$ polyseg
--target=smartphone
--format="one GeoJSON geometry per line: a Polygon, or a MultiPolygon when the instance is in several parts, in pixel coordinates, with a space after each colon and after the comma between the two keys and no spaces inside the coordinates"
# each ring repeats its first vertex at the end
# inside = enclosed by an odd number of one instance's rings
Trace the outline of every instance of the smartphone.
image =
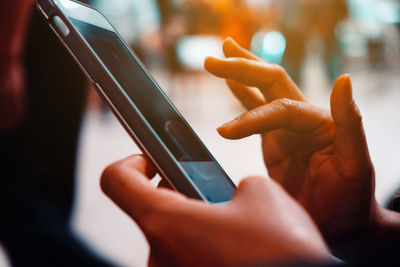
{"type": "Polygon", "coordinates": [[[110,108],[125,129],[139,147],[152,162],[163,179],[167,180],[174,189],[189,197],[212,203],[221,203],[229,201],[233,196],[236,186],[221,167],[183,117],[177,110],[135,54],[123,40],[108,20],[99,11],[88,5],[69,0],[37,0],[37,8],[52,30],[58,37],[89,79],[94,85],[97,91],[110,108]]]}

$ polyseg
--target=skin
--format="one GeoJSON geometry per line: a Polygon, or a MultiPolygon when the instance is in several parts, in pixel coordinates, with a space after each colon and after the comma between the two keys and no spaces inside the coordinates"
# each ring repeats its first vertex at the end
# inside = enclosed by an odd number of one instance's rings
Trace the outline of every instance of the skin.
{"type": "MultiPolygon", "coordinates": [[[[228,79],[228,84],[234,93],[250,111],[218,129],[225,138],[238,139],[254,134],[262,134],[265,163],[272,177],[308,210],[328,241],[356,235],[371,229],[375,238],[398,231],[399,217],[395,214],[378,207],[374,198],[374,174],[365,139],[360,115],[352,97],[350,76],[341,76],[335,84],[332,96],[332,113],[308,104],[302,94],[281,67],[264,63],[253,55],[237,46],[231,39],[224,43],[224,51],[228,59],[206,59],[206,69],[217,76],[228,79]],[[256,86],[258,90],[247,86],[256,86]]],[[[167,189],[155,189],[147,181],[155,174],[148,162],[141,156],[135,156],[113,164],[104,171],[102,178],[102,188],[108,196],[139,224],[151,244],[150,265],[240,265],[263,262],[268,263],[299,261],[329,261],[329,253],[318,230],[305,210],[274,181],[258,177],[246,178],[239,186],[232,201],[228,204],[217,206],[190,199],[167,189]]],[[[23,42],[33,0],[16,0],[7,2],[0,12],[2,20],[0,33],[0,131],[8,131],[15,127],[22,114],[24,77],[21,61],[23,42]]]]}
{"type": "Polygon", "coordinates": [[[389,226],[398,233],[400,222],[399,217],[379,207],[374,196],[374,169],[370,159],[360,113],[353,99],[350,75],[343,75],[336,80],[331,97],[331,112],[309,104],[295,84],[280,66],[266,63],[237,45],[233,40],[228,38],[224,43],[223,49],[227,59],[207,58],[205,62],[206,70],[218,77],[227,79],[228,86],[248,111],[220,127],[217,131],[224,137],[230,139],[240,139],[255,134],[262,134],[262,147],[265,163],[271,177],[280,184],[297,200],[303,205],[317,223],[325,238],[331,244],[338,244],[350,240],[369,240],[372,244],[376,236],[382,236],[377,233],[389,226]]]}
{"type": "Polygon", "coordinates": [[[259,177],[246,178],[239,186],[231,202],[223,205],[213,205],[197,200],[190,199],[180,194],[164,188],[154,188],[149,181],[155,173],[148,161],[142,156],[133,156],[108,166],[102,175],[101,184],[103,190],[111,199],[137,223],[147,238],[151,249],[149,266],[244,266],[252,264],[283,263],[300,262],[305,261],[322,262],[330,260],[329,252],[317,228],[305,210],[276,183],[272,180],[259,177]]]}
{"type": "Polygon", "coordinates": [[[186,198],[180,194],[164,188],[155,189],[148,181],[156,174],[145,158],[141,156],[134,156],[110,165],[103,173],[101,183],[104,192],[123,210],[136,221],[148,239],[151,248],[150,265],[191,265],[204,266],[266,264],[330,261],[329,252],[309,216],[303,208],[307,210],[324,234],[324,238],[331,244],[347,242],[350,254],[372,252],[376,253],[394,246],[400,239],[400,215],[377,206],[374,196],[374,171],[369,155],[360,114],[353,100],[351,81],[348,75],[341,76],[336,82],[332,94],[330,112],[309,104],[297,87],[281,67],[263,62],[247,51],[241,48],[232,39],[226,39],[223,48],[227,59],[208,58],[205,63],[206,70],[219,77],[226,78],[232,91],[249,111],[219,128],[219,133],[226,138],[239,139],[254,134],[261,134],[265,163],[273,180],[257,177],[245,179],[239,186],[231,203],[223,205],[212,205],[186,198]]]}
{"type": "Polygon", "coordinates": [[[24,103],[24,90],[25,84],[24,69],[22,65],[22,58],[24,40],[31,9],[34,0],[15,0],[11,1],[4,1],[0,10],[0,132],[10,132],[16,127],[22,116],[24,103]]]}

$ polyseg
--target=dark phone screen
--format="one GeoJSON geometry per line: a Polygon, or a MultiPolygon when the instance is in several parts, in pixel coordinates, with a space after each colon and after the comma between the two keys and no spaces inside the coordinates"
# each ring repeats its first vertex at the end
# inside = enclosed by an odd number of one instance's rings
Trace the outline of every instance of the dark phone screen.
{"type": "Polygon", "coordinates": [[[116,33],[108,29],[70,17],[69,18],[71,22],[84,38],[131,100],[136,106],[150,125],[153,130],[161,140],[164,145],[187,173],[193,183],[208,201],[216,203],[228,201],[232,198],[235,188],[231,181],[219,166],[191,128],[170,102],[163,92],[126,46],[116,33]]]}

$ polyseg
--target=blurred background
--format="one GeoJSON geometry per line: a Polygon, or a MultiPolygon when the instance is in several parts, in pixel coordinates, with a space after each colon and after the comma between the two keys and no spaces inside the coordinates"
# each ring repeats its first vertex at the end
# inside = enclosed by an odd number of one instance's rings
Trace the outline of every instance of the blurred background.
{"type": "MultiPolygon", "coordinates": [[[[207,55],[222,56],[221,44],[224,38],[231,36],[241,45],[266,61],[282,65],[303,91],[311,103],[328,108],[333,81],[342,73],[347,72],[352,76],[356,100],[364,117],[364,123],[372,157],[376,170],[378,202],[385,205],[400,184],[400,0],[134,0],[92,0],[91,4],[103,12],[127,41],[231,177],[236,183],[246,176],[254,174],[267,175],[262,159],[259,137],[255,136],[239,141],[227,141],[218,136],[215,130],[219,125],[235,117],[244,111],[228,90],[224,82],[206,73],[203,68],[203,60],[207,55]]],[[[89,94],[86,113],[81,133],[78,163],[78,182],[73,223],[74,230],[91,247],[102,255],[123,266],[145,266],[148,255],[148,245],[137,227],[100,192],[99,177],[105,166],[114,161],[140,151],[91,88],[89,94]]]]}

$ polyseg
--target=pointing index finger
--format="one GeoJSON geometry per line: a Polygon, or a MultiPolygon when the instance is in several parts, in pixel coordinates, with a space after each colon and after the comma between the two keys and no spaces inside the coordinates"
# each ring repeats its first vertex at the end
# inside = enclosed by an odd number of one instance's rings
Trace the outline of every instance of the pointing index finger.
{"type": "Polygon", "coordinates": [[[323,127],[331,122],[331,118],[329,113],[319,108],[313,106],[307,103],[285,99],[280,99],[274,101],[269,104],[259,107],[243,114],[234,120],[225,124],[218,129],[218,132],[224,137],[230,139],[240,139],[255,134],[260,134],[279,129],[286,129],[298,132],[310,132],[323,127]]]}

